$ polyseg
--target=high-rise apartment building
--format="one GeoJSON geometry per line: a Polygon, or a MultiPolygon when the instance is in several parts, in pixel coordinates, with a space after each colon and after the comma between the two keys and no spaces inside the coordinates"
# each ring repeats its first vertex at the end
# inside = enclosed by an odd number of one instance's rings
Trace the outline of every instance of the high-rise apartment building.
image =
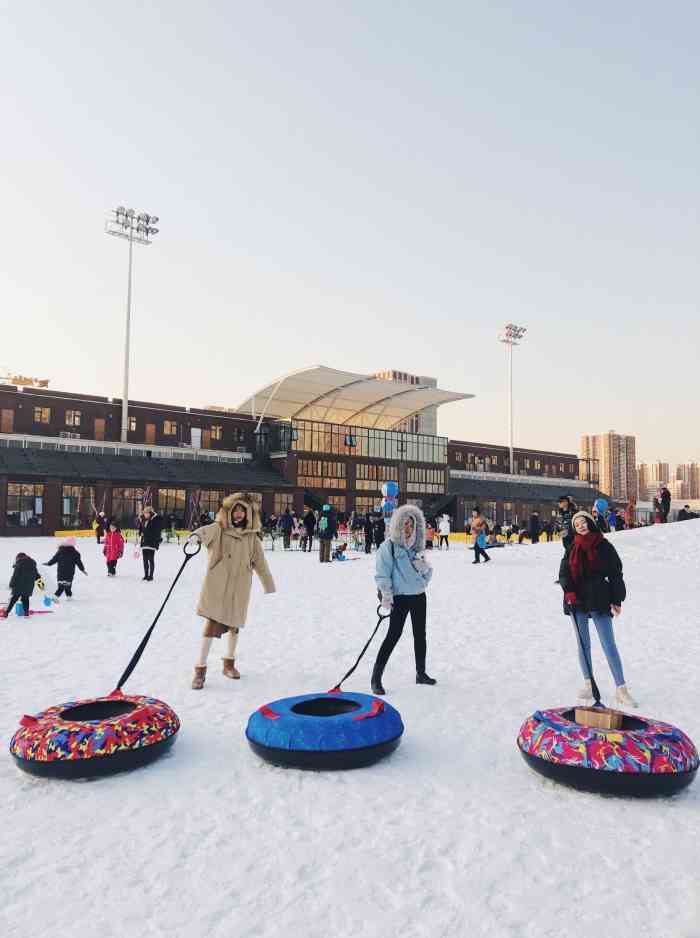
{"type": "Polygon", "coordinates": [[[625,500],[637,498],[638,488],[636,465],[636,440],[634,436],[617,434],[614,430],[603,434],[581,436],[581,459],[597,459],[599,467],[600,489],[614,499],[625,500]]]}
{"type": "Polygon", "coordinates": [[[641,463],[638,467],[637,471],[638,483],[638,495],[640,499],[649,501],[653,499],[660,488],[664,485],[668,485],[671,480],[670,464],[659,461],[651,463],[641,463]]]}
{"type": "Polygon", "coordinates": [[[676,466],[676,479],[685,482],[688,488],[688,493],[685,497],[692,499],[696,499],[700,498],[700,464],[691,461],[690,463],[680,464],[676,466]]]}
{"type": "MultiPolygon", "coordinates": [[[[404,432],[437,435],[437,406],[431,406],[408,418],[397,425],[396,429],[404,432]]],[[[437,380],[431,377],[419,376],[395,370],[387,370],[373,375],[376,379],[393,381],[410,385],[425,387],[437,387],[437,380]]]]}

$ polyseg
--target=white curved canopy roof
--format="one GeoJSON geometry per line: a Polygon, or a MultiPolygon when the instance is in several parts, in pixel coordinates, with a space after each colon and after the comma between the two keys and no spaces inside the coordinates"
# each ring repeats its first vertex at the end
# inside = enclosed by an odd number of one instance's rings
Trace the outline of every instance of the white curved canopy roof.
{"type": "Polygon", "coordinates": [[[383,380],[359,374],[336,370],[323,366],[316,366],[289,374],[260,389],[237,408],[241,412],[252,413],[255,418],[303,419],[388,430],[414,414],[428,407],[474,397],[472,394],[450,392],[432,387],[383,380]]]}

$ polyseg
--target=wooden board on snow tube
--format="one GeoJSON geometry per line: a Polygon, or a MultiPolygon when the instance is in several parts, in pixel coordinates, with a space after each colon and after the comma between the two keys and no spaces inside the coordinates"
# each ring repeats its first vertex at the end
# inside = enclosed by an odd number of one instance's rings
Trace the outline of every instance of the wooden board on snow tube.
{"type": "Polygon", "coordinates": [[[675,726],[641,717],[624,716],[621,729],[602,729],[575,723],[574,708],[556,708],[536,712],[523,723],[517,739],[518,747],[528,765],[543,776],[581,790],[637,797],[654,797],[674,794],[690,784],[696,776],[700,762],[696,748],[688,736],[675,726]]]}
{"type": "Polygon", "coordinates": [[[64,779],[96,778],[130,770],[148,764],[163,755],[173,744],[180,726],[179,718],[167,704],[154,698],[116,693],[106,697],[75,701],[49,708],[35,716],[25,716],[10,743],[10,751],[17,765],[21,770],[37,776],[64,779]]]}
{"type": "Polygon", "coordinates": [[[304,769],[329,770],[344,770],[369,766],[393,752],[399,746],[404,727],[399,712],[385,701],[370,695],[334,692],[325,694],[309,694],[278,700],[260,708],[251,715],[245,732],[252,751],[274,765],[304,769]]]}

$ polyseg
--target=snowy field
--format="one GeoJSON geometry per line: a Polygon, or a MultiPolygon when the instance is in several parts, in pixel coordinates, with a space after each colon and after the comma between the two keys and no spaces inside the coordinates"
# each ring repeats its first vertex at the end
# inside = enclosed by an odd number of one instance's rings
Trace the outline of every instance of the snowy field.
{"type": "MultiPolygon", "coordinates": [[[[554,583],[562,548],[555,544],[493,550],[493,562],[475,572],[462,545],[431,557],[436,572],[429,592],[428,671],[440,681],[436,687],[415,686],[409,625],[384,675],[389,699],[402,713],[407,732],[397,753],[370,769],[323,775],[274,768],[256,759],[243,737],[249,712],[278,697],[329,689],[352,663],[376,622],[373,558],[322,566],[315,555],[267,553],[279,592],[265,598],[257,582],[237,661],[243,677],[238,683],[222,678],[218,645],[212,652],[206,689],[195,693],[189,686],[202,626],[194,611],[205,562],[203,555],[190,563],[127,690],[161,697],[176,709],[184,725],[170,754],[148,768],[98,781],[73,783],[35,779],[18,771],[6,749],[21,716],[67,700],[110,692],[155,612],[182,558],[179,547],[166,545],[158,553],[155,583],[145,583],[131,548],[110,581],[94,539],[80,544],[89,575],[76,574],[74,603],[62,602],[54,614],[2,621],[4,679],[0,686],[3,754],[0,758],[0,933],[6,938],[94,938],[267,938],[513,936],[548,938],[587,935],[699,938],[700,934],[700,781],[671,800],[638,802],[584,794],[557,786],[528,770],[514,743],[521,721],[536,708],[572,704],[580,682],[572,628],[561,612],[561,591],[554,583]]],[[[612,535],[624,561],[629,598],[616,628],[626,676],[643,714],[676,723],[700,744],[698,588],[700,521],[612,535]]],[[[54,539],[1,539],[0,566],[4,584],[19,549],[44,562],[54,553],[54,539]]],[[[345,689],[367,691],[376,643],[345,689]]],[[[601,688],[609,701],[613,684],[594,636],[595,663],[601,688]]],[[[55,568],[43,568],[52,584],[55,568]]]]}

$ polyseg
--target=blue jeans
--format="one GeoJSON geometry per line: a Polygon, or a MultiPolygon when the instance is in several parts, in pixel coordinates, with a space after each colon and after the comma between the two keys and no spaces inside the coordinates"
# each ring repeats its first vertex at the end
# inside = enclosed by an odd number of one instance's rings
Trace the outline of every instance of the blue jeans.
{"type": "MultiPolygon", "coordinates": [[[[600,641],[617,687],[625,683],[622,664],[614,636],[612,619],[610,615],[598,612],[587,612],[576,609],[575,615],[582,641],[589,660],[591,660],[591,644],[588,617],[592,618],[597,630],[600,641]]],[[[584,679],[590,679],[591,675],[577,636],[577,641],[579,660],[584,679]]]]}

